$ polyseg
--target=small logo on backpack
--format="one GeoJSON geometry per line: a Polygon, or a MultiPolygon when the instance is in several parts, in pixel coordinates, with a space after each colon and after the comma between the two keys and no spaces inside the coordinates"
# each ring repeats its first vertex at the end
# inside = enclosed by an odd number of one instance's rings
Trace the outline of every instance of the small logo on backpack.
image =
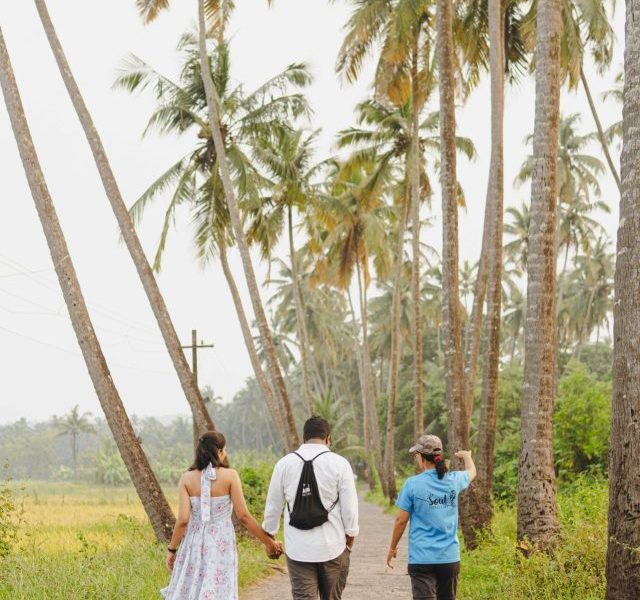
{"type": "Polygon", "coordinates": [[[312,494],[311,485],[309,484],[303,484],[302,491],[302,496],[304,497],[309,496],[312,494]]]}

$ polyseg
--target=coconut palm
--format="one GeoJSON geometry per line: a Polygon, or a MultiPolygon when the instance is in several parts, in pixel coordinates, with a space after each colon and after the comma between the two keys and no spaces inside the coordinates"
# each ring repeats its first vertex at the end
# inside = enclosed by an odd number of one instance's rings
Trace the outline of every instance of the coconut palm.
{"type": "Polygon", "coordinates": [[[193,416],[194,430],[196,436],[206,431],[215,429],[214,423],[206,408],[194,376],[187,362],[179,339],[172,322],[165,302],[129,215],[100,137],[64,54],[63,50],[50,17],[44,0],[35,0],[36,7],[66,87],[88,141],[109,201],[119,226],[123,239],[133,261],[154,314],[167,349],[193,416]]]}
{"type": "Polygon", "coordinates": [[[504,225],[504,233],[513,238],[504,245],[504,253],[513,266],[515,273],[519,276],[523,276],[526,272],[529,250],[529,230],[531,219],[531,215],[529,206],[526,202],[522,202],[521,207],[507,207],[506,212],[511,220],[504,225]]]}
{"type": "Polygon", "coordinates": [[[558,186],[558,145],[560,77],[561,0],[538,0],[536,42],[536,90],[531,193],[531,218],[529,232],[527,303],[527,315],[525,325],[525,380],[521,411],[521,445],[519,471],[517,525],[518,541],[524,552],[528,550],[527,543],[542,549],[550,548],[559,531],[556,498],[556,481],[553,460],[552,437],[552,418],[554,387],[555,343],[555,316],[556,225],[558,186]]]}
{"type": "MultiPolygon", "coordinates": [[[[194,148],[158,177],[134,204],[131,210],[135,224],[140,220],[148,205],[170,193],[163,226],[153,267],[159,271],[171,226],[178,208],[185,203],[191,205],[195,230],[195,242],[199,256],[204,260],[219,259],[229,286],[253,369],[277,428],[286,447],[295,447],[297,434],[291,427],[283,405],[274,393],[257,356],[249,322],[228,263],[228,249],[235,242],[218,167],[218,157],[207,120],[206,101],[200,76],[198,40],[190,33],[182,36],[178,49],[185,57],[178,81],[173,81],[136,56],[130,56],[124,62],[113,86],[133,92],[139,92],[151,87],[158,105],[150,117],[145,133],[157,131],[163,134],[186,134],[194,136],[194,148]]],[[[223,126],[228,159],[232,167],[233,182],[243,203],[261,215],[262,196],[269,182],[257,171],[252,154],[253,150],[269,136],[308,111],[307,103],[298,90],[311,80],[304,64],[293,64],[251,92],[246,92],[241,85],[232,85],[231,66],[227,45],[217,46],[213,50],[212,74],[221,100],[223,126]]],[[[262,232],[262,243],[269,236],[270,232],[266,227],[262,232]]],[[[259,237],[254,231],[254,240],[259,237]]]]}
{"type": "Polygon", "coordinates": [[[77,480],[77,470],[79,446],[79,436],[83,433],[95,433],[96,429],[90,421],[91,412],[80,413],[78,405],[75,405],[69,413],[58,420],[57,423],[59,430],[58,436],[69,436],[71,445],[74,476],[77,480]]]}
{"type": "Polygon", "coordinates": [[[174,516],[135,433],[113,381],[89,315],[63,233],[36,154],[8,53],[0,29],[0,84],[18,148],[30,189],[47,242],[58,279],[74,330],[90,376],[113,436],[155,533],[159,540],[169,541],[174,521],[174,516]]]}
{"type": "Polygon", "coordinates": [[[640,174],[637,167],[640,142],[640,131],[637,126],[640,115],[640,50],[640,1],[630,0],[626,5],[626,42],[624,68],[624,91],[622,172],[622,192],[616,254],[614,320],[614,347],[612,409],[609,461],[609,473],[610,481],[609,496],[606,600],[631,600],[640,596],[640,579],[637,567],[637,550],[640,546],[640,491],[637,483],[640,479],[640,464],[633,449],[640,447],[640,428],[637,423],[640,412],[640,372],[637,367],[640,362],[640,278],[636,272],[640,263],[640,212],[638,208],[638,191],[640,187],[640,174]]]}
{"type": "MultiPolygon", "coordinates": [[[[275,392],[279,398],[285,414],[291,443],[298,440],[297,431],[290,400],[280,366],[277,360],[276,350],[267,318],[262,302],[245,232],[243,228],[242,216],[233,182],[232,170],[226,151],[222,121],[222,105],[215,86],[209,54],[207,50],[207,35],[225,22],[226,10],[230,10],[228,4],[219,0],[198,0],[198,40],[200,63],[200,73],[204,89],[208,118],[208,123],[217,159],[217,167],[229,214],[231,225],[239,251],[249,294],[260,336],[267,353],[268,372],[275,392]]],[[[148,23],[156,18],[161,11],[168,8],[169,4],[168,0],[135,0],[144,21],[148,23]]],[[[218,34],[218,41],[224,38],[224,34],[218,34]]]]}

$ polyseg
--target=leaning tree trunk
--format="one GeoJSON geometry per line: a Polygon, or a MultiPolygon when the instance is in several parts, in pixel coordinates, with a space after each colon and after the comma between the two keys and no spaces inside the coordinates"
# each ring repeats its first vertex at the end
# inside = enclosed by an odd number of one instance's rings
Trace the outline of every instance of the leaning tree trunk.
{"type": "Polygon", "coordinates": [[[443,316],[446,394],[448,414],[448,437],[449,449],[451,453],[461,449],[469,449],[468,417],[464,399],[461,324],[459,290],[458,225],[458,199],[456,171],[454,73],[452,27],[452,0],[437,0],[436,30],[437,34],[437,63],[439,75],[440,107],[441,182],[442,192],[443,244],[442,275],[443,283],[443,316]]]}
{"type": "Polygon", "coordinates": [[[560,66],[561,0],[538,0],[536,47],[537,63],[531,211],[529,238],[527,305],[525,329],[525,361],[524,384],[521,414],[521,441],[518,494],[517,535],[520,548],[526,553],[532,548],[549,549],[556,539],[559,532],[556,497],[556,478],[554,469],[552,424],[555,364],[555,305],[557,190],[557,166],[560,84],[560,66]]]}
{"type": "Polygon", "coordinates": [[[407,169],[405,169],[405,188],[402,205],[398,207],[399,215],[395,258],[396,262],[395,267],[393,289],[391,323],[391,345],[389,367],[387,416],[385,447],[385,468],[388,481],[387,485],[390,505],[394,503],[397,497],[397,490],[394,471],[395,467],[395,439],[396,417],[396,404],[399,388],[399,372],[400,354],[399,350],[400,332],[400,306],[401,302],[400,293],[402,281],[402,273],[404,265],[404,254],[403,250],[409,203],[407,180],[407,169]]]}
{"type": "MultiPolygon", "coordinates": [[[[383,495],[388,496],[387,478],[385,476],[382,454],[380,434],[371,363],[371,358],[368,335],[367,296],[366,288],[367,284],[363,279],[359,260],[357,260],[356,265],[362,332],[362,367],[365,391],[365,399],[369,418],[370,438],[370,443],[377,471],[380,478],[383,495]]],[[[359,255],[357,249],[355,254],[359,255]]]]}
{"type": "Polygon", "coordinates": [[[473,517],[472,525],[475,530],[489,526],[493,513],[492,499],[498,384],[499,380],[502,286],[504,169],[503,147],[504,97],[504,79],[505,65],[503,35],[503,13],[500,0],[488,0],[490,47],[492,144],[487,203],[491,205],[491,241],[488,246],[487,340],[487,351],[484,366],[483,383],[477,453],[478,477],[475,483],[477,490],[477,503],[469,516],[473,517]]]}
{"type": "Polygon", "coordinates": [[[294,296],[294,300],[298,334],[300,342],[300,349],[303,377],[304,394],[308,416],[314,415],[314,406],[309,369],[309,365],[306,320],[303,304],[295,252],[293,228],[293,219],[292,208],[289,204],[287,211],[289,248],[291,264],[292,282],[294,296]]]}
{"type": "Polygon", "coordinates": [[[49,248],[56,273],[77,339],[90,376],[114,439],[156,535],[159,540],[169,540],[175,520],[170,507],[141,447],[112,379],[89,315],[63,233],[37,157],[2,33],[0,28],[0,83],[22,162],[31,192],[49,248]]]}
{"type": "Polygon", "coordinates": [[[249,294],[265,352],[270,375],[274,388],[284,408],[291,446],[299,445],[299,437],[291,404],[284,379],[278,361],[275,346],[261,299],[238,204],[233,186],[220,124],[218,101],[211,73],[206,44],[206,31],[204,0],[198,0],[200,69],[206,97],[211,131],[218,160],[220,175],[239,252],[242,262],[249,294]]]}
{"type": "Polygon", "coordinates": [[[622,192],[618,233],[615,281],[612,415],[609,460],[610,491],[609,498],[606,600],[632,600],[640,598],[640,464],[638,458],[640,447],[640,162],[640,0],[627,0],[624,87],[622,171],[622,192]]]}
{"type": "Polygon", "coordinates": [[[263,395],[275,426],[279,434],[284,448],[288,451],[292,451],[296,448],[290,445],[290,440],[286,430],[285,418],[282,408],[269,384],[259,357],[254,341],[248,319],[246,315],[239,291],[229,265],[226,245],[220,241],[218,245],[221,266],[231,293],[247,351],[249,355],[255,377],[263,395]]]}
{"type": "Polygon", "coordinates": [[[419,93],[418,56],[418,41],[419,31],[415,37],[412,55],[412,113],[411,136],[411,197],[413,233],[412,242],[412,296],[414,312],[413,318],[414,350],[414,434],[416,439],[424,432],[424,420],[423,397],[424,393],[423,378],[423,334],[421,307],[420,262],[420,130],[419,120],[420,116],[419,93]]]}
{"type": "Polygon", "coordinates": [[[36,7],[64,82],[88,141],[105,190],[112,209],[117,220],[124,241],[130,254],[154,314],[193,416],[194,425],[199,433],[215,429],[214,423],[208,412],[192,371],[189,367],[163,297],[136,232],[107,157],[106,152],[78,86],[74,78],[51,20],[44,0],[35,0],[36,7]]]}
{"type": "Polygon", "coordinates": [[[622,187],[619,173],[613,161],[603,128],[599,118],[595,104],[583,69],[581,68],[580,72],[581,80],[596,127],[599,140],[608,165],[611,173],[617,185],[619,192],[622,192],[622,187]]]}

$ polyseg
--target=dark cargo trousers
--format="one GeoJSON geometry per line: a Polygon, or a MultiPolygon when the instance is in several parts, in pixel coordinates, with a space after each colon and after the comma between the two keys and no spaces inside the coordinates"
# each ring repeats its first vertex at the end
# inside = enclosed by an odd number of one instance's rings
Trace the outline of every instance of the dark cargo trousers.
{"type": "Polygon", "coordinates": [[[326,562],[318,563],[298,562],[287,557],[287,561],[293,600],[317,600],[319,595],[320,600],[340,600],[347,581],[350,562],[350,550],[346,549],[341,555],[334,559],[326,562]]]}

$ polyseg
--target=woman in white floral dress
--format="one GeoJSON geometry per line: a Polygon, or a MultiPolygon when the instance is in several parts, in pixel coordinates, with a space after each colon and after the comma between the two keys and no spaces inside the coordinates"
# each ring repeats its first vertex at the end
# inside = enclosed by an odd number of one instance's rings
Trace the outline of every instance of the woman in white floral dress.
{"type": "Polygon", "coordinates": [[[238,600],[238,585],[237,581],[238,565],[235,532],[231,517],[233,511],[249,532],[265,544],[268,556],[278,558],[282,553],[282,545],[263,531],[247,509],[238,472],[227,467],[225,437],[220,432],[207,432],[199,438],[195,461],[190,470],[182,475],[179,484],[179,503],[178,514],[167,556],[167,566],[172,573],[169,586],[160,591],[165,600],[238,600]]]}

